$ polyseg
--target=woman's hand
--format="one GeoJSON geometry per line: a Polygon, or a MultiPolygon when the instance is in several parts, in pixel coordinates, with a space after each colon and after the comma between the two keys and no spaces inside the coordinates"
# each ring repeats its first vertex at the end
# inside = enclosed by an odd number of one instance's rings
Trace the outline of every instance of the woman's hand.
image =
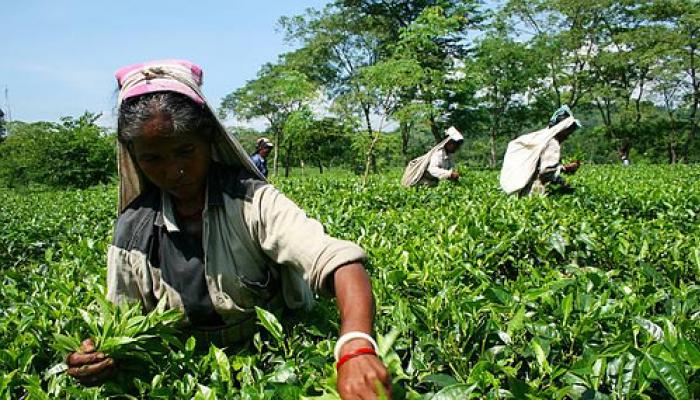
{"type": "Polygon", "coordinates": [[[68,366],[67,374],[77,379],[85,386],[94,385],[99,383],[113,374],[115,370],[114,366],[115,364],[113,359],[100,352],[96,352],[95,344],[92,339],[87,339],[82,342],[80,350],[69,354],[66,359],[66,363],[68,366]]]}
{"type": "MultiPolygon", "coordinates": [[[[372,292],[369,278],[362,264],[358,263],[352,263],[339,267],[334,273],[334,286],[341,318],[341,335],[348,332],[361,332],[369,334],[372,330],[374,309],[372,292]]],[[[380,399],[378,386],[383,387],[386,398],[391,398],[390,376],[382,362],[374,355],[358,355],[348,360],[338,368],[337,381],[337,388],[343,400],[367,399],[380,399]]],[[[372,343],[366,339],[359,338],[347,341],[339,350],[339,358],[360,348],[373,348],[372,343]]]]}
{"type": "Polygon", "coordinates": [[[564,173],[571,174],[575,173],[581,165],[581,161],[580,160],[576,160],[568,164],[564,165],[563,170],[564,173]]]}
{"type": "MultiPolygon", "coordinates": [[[[376,355],[361,355],[349,359],[338,368],[337,379],[337,387],[341,398],[345,400],[352,399],[378,399],[380,394],[384,394],[387,399],[391,399],[391,377],[381,360],[376,355]],[[382,388],[378,393],[378,388],[382,388]]],[[[372,346],[370,342],[360,339],[356,339],[343,346],[341,352],[341,356],[351,352],[360,348],[371,348],[372,346]]]]}

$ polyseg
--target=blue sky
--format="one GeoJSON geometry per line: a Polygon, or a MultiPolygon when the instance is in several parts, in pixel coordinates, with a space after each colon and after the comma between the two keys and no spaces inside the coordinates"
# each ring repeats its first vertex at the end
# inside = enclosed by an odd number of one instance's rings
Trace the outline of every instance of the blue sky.
{"type": "Polygon", "coordinates": [[[321,8],[329,0],[310,0],[150,1],[134,1],[21,0],[3,2],[0,29],[0,107],[6,110],[4,91],[8,88],[12,119],[26,121],[55,121],[62,116],[77,116],[87,111],[104,112],[103,124],[112,125],[116,84],[112,73],[121,66],[153,59],[184,58],[199,64],[204,69],[204,91],[210,102],[218,108],[221,98],[254,77],[260,66],[293,48],[284,43],[283,34],[276,29],[279,16],[300,14],[308,7],[321,8]]]}

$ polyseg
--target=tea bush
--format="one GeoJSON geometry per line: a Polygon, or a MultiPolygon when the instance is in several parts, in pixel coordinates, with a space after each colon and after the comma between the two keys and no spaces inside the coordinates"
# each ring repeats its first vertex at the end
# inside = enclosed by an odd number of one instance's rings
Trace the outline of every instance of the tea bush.
{"type": "MultiPolygon", "coordinates": [[[[525,198],[506,197],[497,187],[497,172],[467,170],[459,183],[407,190],[398,185],[400,172],[373,177],[365,188],[351,175],[328,175],[279,179],[275,183],[333,235],[360,243],[370,255],[368,266],[377,300],[377,328],[382,356],[393,372],[395,399],[531,398],[554,399],[687,399],[700,397],[700,184],[700,166],[600,166],[583,168],[570,181],[577,189],[573,195],[525,198]]],[[[157,358],[136,359],[137,370],[127,370],[104,386],[83,388],[63,373],[64,348],[95,332],[105,336],[104,321],[128,320],[120,326],[137,326],[133,312],[103,304],[105,255],[115,217],[116,189],[108,185],[90,189],[37,192],[0,191],[0,272],[0,398],[102,398],[113,395],[130,398],[235,398],[260,399],[335,398],[332,349],[337,333],[337,315],[332,300],[320,299],[312,314],[275,316],[259,310],[261,333],[245,348],[197,350],[194,339],[167,333],[168,316],[153,319],[143,330],[123,330],[110,344],[138,345],[154,329],[161,329],[160,343],[149,344],[157,358]]]]}

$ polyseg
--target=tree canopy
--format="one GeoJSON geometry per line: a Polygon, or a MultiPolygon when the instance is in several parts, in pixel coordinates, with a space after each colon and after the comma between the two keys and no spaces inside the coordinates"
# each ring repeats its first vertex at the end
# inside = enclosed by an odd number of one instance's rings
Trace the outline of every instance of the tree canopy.
{"type": "Polygon", "coordinates": [[[699,19],[697,0],[600,0],[585,2],[570,0],[508,0],[497,8],[479,1],[417,0],[337,0],[321,9],[310,9],[301,15],[283,17],[279,22],[287,40],[299,48],[281,56],[276,64],[264,66],[257,78],[229,95],[222,104],[222,110],[231,110],[241,118],[265,117],[288,153],[287,160],[298,159],[292,150],[295,139],[304,144],[307,159],[311,153],[299,133],[331,114],[345,127],[352,146],[357,170],[376,171],[379,141],[394,143],[403,163],[443,138],[445,128],[454,125],[466,134],[469,144],[462,159],[496,168],[508,139],[542,127],[553,110],[567,103],[584,122],[586,139],[571,139],[571,150],[593,162],[612,162],[622,155],[650,162],[693,162],[698,160],[697,127],[700,81],[697,76],[699,19]],[[297,121],[289,140],[283,140],[280,122],[299,111],[305,124],[297,121]],[[283,80],[270,71],[291,69],[298,78],[283,80]],[[270,103],[269,97],[279,93],[287,99],[270,103]],[[304,82],[314,89],[301,89],[299,82],[304,82]],[[265,92],[266,96],[254,96],[255,91],[265,92]]]}

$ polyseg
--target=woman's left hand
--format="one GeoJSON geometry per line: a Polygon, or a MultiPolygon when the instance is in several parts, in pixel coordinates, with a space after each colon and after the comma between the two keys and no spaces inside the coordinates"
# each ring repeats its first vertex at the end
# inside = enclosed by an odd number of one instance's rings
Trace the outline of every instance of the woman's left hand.
{"type": "MultiPolygon", "coordinates": [[[[391,376],[382,362],[376,355],[361,355],[349,359],[338,368],[337,375],[337,387],[340,395],[343,400],[366,399],[379,399],[382,393],[386,399],[391,399],[391,376]]],[[[371,343],[361,340],[356,340],[350,342],[344,346],[341,354],[346,354],[361,347],[371,347],[371,343]]]]}

